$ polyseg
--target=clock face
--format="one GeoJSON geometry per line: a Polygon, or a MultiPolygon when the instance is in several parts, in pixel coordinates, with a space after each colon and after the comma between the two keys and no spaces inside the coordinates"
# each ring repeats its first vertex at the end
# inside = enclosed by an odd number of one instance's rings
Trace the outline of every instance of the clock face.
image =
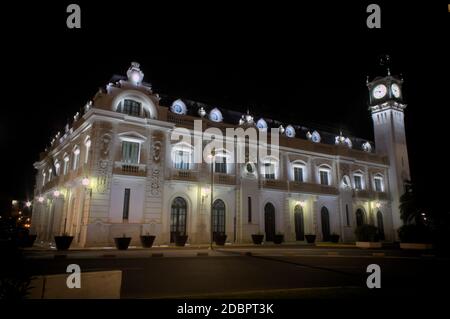
{"type": "Polygon", "coordinates": [[[391,90],[394,97],[399,98],[400,96],[400,90],[399,86],[395,83],[391,85],[391,90]]]}
{"type": "Polygon", "coordinates": [[[387,92],[387,89],[385,85],[381,84],[379,84],[374,88],[372,93],[374,97],[374,98],[379,99],[385,96],[387,92]]]}

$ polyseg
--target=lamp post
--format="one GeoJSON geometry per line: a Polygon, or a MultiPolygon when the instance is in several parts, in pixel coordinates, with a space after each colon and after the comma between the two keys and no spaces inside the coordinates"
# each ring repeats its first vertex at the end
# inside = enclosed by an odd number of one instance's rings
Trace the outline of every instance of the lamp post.
{"type": "Polygon", "coordinates": [[[213,228],[213,198],[214,178],[214,165],[215,153],[215,149],[213,148],[211,152],[210,158],[211,160],[211,185],[210,204],[211,223],[210,228],[211,226],[210,247],[209,247],[212,251],[213,247],[213,233],[214,235],[213,228]]]}

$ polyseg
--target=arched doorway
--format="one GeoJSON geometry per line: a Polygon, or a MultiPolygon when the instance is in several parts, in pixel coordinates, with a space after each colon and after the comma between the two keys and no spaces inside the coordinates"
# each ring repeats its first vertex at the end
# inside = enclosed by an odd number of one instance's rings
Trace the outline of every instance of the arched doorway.
{"type": "Polygon", "coordinates": [[[379,210],[377,213],[377,221],[379,237],[380,240],[385,240],[384,226],[383,221],[383,216],[381,212],[379,210]]]}
{"type": "Polygon", "coordinates": [[[265,214],[265,231],[266,241],[273,241],[275,233],[275,209],[272,203],[267,203],[264,208],[265,214]]]}
{"type": "Polygon", "coordinates": [[[176,235],[186,235],[186,226],[187,208],[187,204],[185,200],[181,197],[176,197],[172,203],[171,209],[170,232],[170,242],[175,242],[176,235]]]}
{"type": "Polygon", "coordinates": [[[213,204],[212,214],[213,232],[213,238],[215,239],[217,234],[218,235],[224,235],[225,233],[225,205],[223,201],[219,199],[217,199],[213,204]]]}
{"type": "Polygon", "coordinates": [[[303,241],[304,239],[304,218],[303,209],[300,205],[296,205],[294,209],[294,218],[295,226],[296,240],[299,241],[303,241]]]}
{"type": "Polygon", "coordinates": [[[329,241],[330,239],[330,222],[328,209],[326,207],[322,207],[321,212],[321,221],[322,231],[323,241],[329,241]]]}
{"type": "Polygon", "coordinates": [[[357,226],[361,226],[361,225],[365,224],[365,215],[362,209],[357,209],[356,212],[356,222],[357,226]]]}

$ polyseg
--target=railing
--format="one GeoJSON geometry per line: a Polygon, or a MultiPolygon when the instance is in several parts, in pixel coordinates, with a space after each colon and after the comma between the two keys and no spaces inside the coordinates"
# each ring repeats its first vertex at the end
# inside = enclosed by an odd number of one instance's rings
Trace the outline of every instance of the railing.
{"type": "Polygon", "coordinates": [[[214,182],[220,184],[224,184],[233,185],[236,183],[236,179],[234,175],[230,175],[221,173],[215,173],[214,178],[214,182]]]}
{"type": "Polygon", "coordinates": [[[144,164],[136,164],[120,162],[115,162],[113,170],[114,175],[115,174],[123,175],[140,176],[146,176],[146,165],[144,164]]]}
{"type": "Polygon", "coordinates": [[[356,198],[372,199],[383,200],[389,200],[389,197],[388,193],[384,192],[378,192],[370,190],[353,190],[353,197],[356,198]]]}
{"type": "Polygon", "coordinates": [[[197,181],[198,179],[198,173],[197,171],[187,170],[175,169],[173,169],[171,170],[170,179],[176,180],[193,181],[197,181]]]}
{"type": "Polygon", "coordinates": [[[328,194],[337,195],[339,192],[337,188],[333,186],[319,184],[313,183],[299,182],[293,181],[289,181],[289,191],[292,192],[315,193],[313,194],[328,194]]]}
{"type": "Polygon", "coordinates": [[[287,188],[287,182],[284,180],[267,179],[263,179],[262,181],[261,179],[260,186],[262,188],[266,188],[275,189],[286,190],[287,188]]]}

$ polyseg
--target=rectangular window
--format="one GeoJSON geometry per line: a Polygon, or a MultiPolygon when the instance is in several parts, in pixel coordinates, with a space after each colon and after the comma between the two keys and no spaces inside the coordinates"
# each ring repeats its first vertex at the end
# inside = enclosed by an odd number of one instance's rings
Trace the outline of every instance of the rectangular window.
{"type": "Polygon", "coordinates": [[[249,195],[248,200],[248,223],[251,223],[252,221],[252,205],[251,198],[249,195]]]}
{"type": "Polygon", "coordinates": [[[296,166],[295,168],[294,166],[294,181],[298,182],[302,182],[304,181],[303,178],[303,168],[301,167],[296,166]]]}
{"type": "Polygon", "coordinates": [[[79,160],[79,152],[75,152],[73,155],[73,170],[76,170],[78,168],[79,160]]]}
{"type": "Polygon", "coordinates": [[[189,170],[190,164],[190,153],[185,151],[175,151],[175,159],[174,166],[176,169],[189,170]]]}
{"type": "Polygon", "coordinates": [[[325,185],[329,185],[329,171],[325,170],[321,170],[319,171],[320,177],[320,184],[325,185]]]}
{"type": "Polygon", "coordinates": [[[349,213],[348,204],[346,204],[346,225],[349,226],[350,226],[350,218],[349,213]]]}
{"type": "Polygon", "coordinates": [[[123,103],[123,113],[133,116],[140,116],[140,111],[141,105],[140,103],[133,100],[131,100],[125,99],[123,103]]]}
{"type": "Polygon", "coordinates": [[[126,188],[124,194],[123,214],[123,218],[124,220],[128,220],[129,215],[129,211],[130,195],[130,189],[128,188],[126,188]]]}
{"type": "Polygon", "coordinates": [[[127,163],[134,164],[138,164],[139,162],[139,153],[140,143],[124,141],[122,143],[122,162],[127,163]]]}
{"type": "Polygon", "coordinates": [[[217,173],[221,173],[226,174],[227,172],[227,167],[226,158],[222,156],[217,156],[215,160],[215,172],[217,173]]]}
{"type": "Polygon", "coordinates": [[[265,163],[264,166],[264,174],[266,179],[275,179],[275,165],[272,163],[265,163]]]}
{"type": "Polygon", "coordinates": [[[380,177],[376,177],[375,179],[374,177],[375,191],[378,192],[383,192],[383,190],[382,179],[380,177]]]}
{"type": "Polygon", "coordinates": [[[360,190],[362,190],[363,186],[362,188],[362,176],[360,175],[354,175],[354,177],[355,189],[360,190]]]}

